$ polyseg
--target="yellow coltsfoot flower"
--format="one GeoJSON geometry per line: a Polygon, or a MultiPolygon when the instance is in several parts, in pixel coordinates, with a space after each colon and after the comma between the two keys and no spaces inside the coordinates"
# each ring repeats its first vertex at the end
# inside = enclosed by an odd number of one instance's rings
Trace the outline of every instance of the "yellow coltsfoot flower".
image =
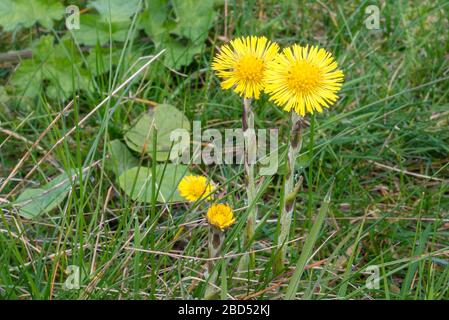
{"type": "Polygon", "coordinates": [[[204,176],[194,175],[187,175],[179,182],[178,188],[180,195],[190,202],[194,202],[200,199],[211,200],[212,198],[211,193],[215,190],[215,186],[208,178],[204,176]]]}
{"type": "Polygon", "coordinates": [[[279,48],[278,44],[269,41],[264,37],[251,36],[238,38],[230,41],[230,45],[226,44],[221,47],[221,52],[213,59],[212,68],[222,80],[221,87],[224,89],[233,89],[242,96],[249,99],[258,99],[264,87],[264,74],[266,69],[267,63],[273,60],[278,53],[279,48]]]}
{"type": "Polygon", "coordinates": [[[313,46],[302,47],[296,44],[291,47],[286,48],[272,61],[268,63],[264,79],[266,84],[265,91],[270,95],[270,99],[287,111],[293,110],[299,115],[304,116],[307,112],[312,113],[315,111],[322,112],[323,108],[328,108],[339,98],[336,94],[341,88],[344,78],[343,72],[337,68],[338,66],[332,55],[324,49],[313,46]]]}
{"type": "Polygon", "coordinates": [[[230,206],[226,204],[213,204],[208,210],[207,215],[207,219],[209,223],[213,226],[223,230],[229,227],[235,223],[235,218],[232,210],[230,206]]]}

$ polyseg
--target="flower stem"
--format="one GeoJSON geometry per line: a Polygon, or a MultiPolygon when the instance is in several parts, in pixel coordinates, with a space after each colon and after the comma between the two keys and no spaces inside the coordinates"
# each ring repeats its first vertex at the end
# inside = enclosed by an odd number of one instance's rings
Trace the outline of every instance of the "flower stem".
{"type": "MultiPolygon", "coordinates": [[[[243,107],[242,126],[245,140],[244,157],[245,180],[245,184],[247,192],[247,202],[249,209],[245,231],[243,235],[243,242],[244,250],[251,251],[251,242],[253,241],[255,230],[255,226],[257,215],[256,195],[255,176],[255,165],[257,153],[255,130],[254,129],[254,114],[251,107],[251,100],[244,98],[243,101],[243,107]]],[[[255,253],[250,253],[243,256],[240,261],[239,267],[239,271],[244,272],[255,267],[255,253]]]]}
{"type": "Polygon", "coordinates": [[[312,222],[314,220],[312,219],[313,199],[313,187],[312,189],[313,181],[313,170],[311,169],[313,164],[313,153],[314,139],[315,117],[316,116],[312,115],[310,121],[310,137],[308,149],[308,156],[310,160],[309,162],[308,185],[308,201],[307,210],[306,229],[309,231],[313,224],[312,222]]]}
{"type": "MultiPolygon", "coordinates": [[[[209,254],[209,258],[215,258],[220,257],[222,248],[224,241],[224,232],[210,225],[209,229],[208,246],[209,254]]],[[[218,273],[216,266],[217,260],[208,260],[208,271],[206,275],[206,279],[208,279],[206,290],[204,297],[206,299],[211,299],[215,298],[219,291],[217,287],[218,273]]]]}
{"type": "Polygon", "coordinates": [[[289,237],[292,215],[294,208],[296,196],[302,183],[302,179],[299,179],[295,186],[295,162],[301,148],[302,140],[301,123],[302,119],[296,112],[292,111],[291,116],[291,129],[288,149],[287,172],[284,183],[284,198],[280,221],[281,226],[277,243],[280,246],[275,257],[274,266],[274,272],[277,274],[283,271],[284,265],[284,260],[286,255],[287,243],[289,237]]]}

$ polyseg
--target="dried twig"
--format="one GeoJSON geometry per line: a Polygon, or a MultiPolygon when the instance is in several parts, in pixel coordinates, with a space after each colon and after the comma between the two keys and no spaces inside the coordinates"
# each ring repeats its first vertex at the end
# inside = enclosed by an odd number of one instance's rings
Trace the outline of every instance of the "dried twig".
{"type": "Polygon", "coordinates": [[[436,181],[449,183],[449,180],[447,180],[430,176],[425,175],[412,172],[405,170],[400,169],[395,167],[388,166],[377,162],[376,161],[368,160],[368,162],[372,163],[376,166],[380,168],[382,168],[401,173],[419,178],[431,180],[436,181]]]}

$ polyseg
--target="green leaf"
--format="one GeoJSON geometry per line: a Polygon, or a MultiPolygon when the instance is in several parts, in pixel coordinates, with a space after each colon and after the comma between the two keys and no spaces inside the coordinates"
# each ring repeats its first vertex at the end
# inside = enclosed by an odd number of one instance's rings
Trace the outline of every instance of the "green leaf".
{"type": "Polygon", "coordinates": [[[318,214],[309,234],[308,234],[299,258],[296,265],[295,271],[291,279],[284,299],[288,300],[292,300],[295,296],[297,291],[300,280],[304,271],[305,267],[309,260],[313,252],[313,249],[317,240],[326,216],[328,212],[331,196],[333,187],[333,183],[327,193],[319,210],[318,214]]]}
{"type": "Polygon", "coordinates": [[[94,75],[98,75],[102,74],[111,70],[112,66],[117,65],[120,57],[120,50],[98,47],[100,46],[95,46],[90,52],[86,59],[88,68],[94,75]]]}
{"type": "Polygon", "coordinates": [[[146,9],[140,16],[140,24],[143,28],[147,35],[158,45],[164,37],[167,32],[165,24],[168,16],[169,10],[168,8],[169,2],[168,0],[146,0],[146,9]]]}
{"type": "MultiPolygon", "coordinates": [[[[177,187],[181,179],[187,174],[189,174],[188,167],[184,165],[164,164],[160,164],[156,166],[156,179],[155,184],[157,193],[157,202],[164,203],[186,201],[179,194],[177,187]]],[[[153,186],[152,168],[142,167],[135,167],[125,171],[119,178],[119,184],[126,194],[136,201],[151,203],[152,201],[152,184],[153,186]]]]}
{"type": "Polygon", "coordinates": [[[156,161],[165,161],[168,159],[173,142],[170,139],[171,132],[178,129],[184,129],[190,132],[190,124],[188,118],[179,110],[173,106],[165,104],[160,104],[151,111],[151,113],[144,114],[125,135],[125,141],[129,148],[140,153],[145,152],[151,156],[153,155],[153,143],[154,135],[157,131],[157,138],[156,161]]]}
{"type": "Polygon", "coordinates": [[[29,219],[33,219],[38,217],[44,213],[46,213],[57,207],[66,197],[72,186],[69,176],[65,173],[63,173],[41,188],[33,188],[25,189],[18,197],[14,204],[19,207],[19,214],[25,218],[29,219]]]}
{"type": "Polygon", "coordinates": [[[310,166],[310,155],[307,153],[298,157],[295,162],[295,169],[298,170],[302,170],[310,166]]]}
{"type": "Polygon", "coordinates": [[[173,0],[173,5],[175,9],[177,20],[177,25],[173,32],[183,37],[190,39],[195,42],[200,41],[202,42],[206,39],[208,32],[212,25],[213,20],[215,16],[215,12],[213,8],[213,1],[207,0],[173,0]]]}
{"type": "Polygon", "coordinates": [[[161,46],[162,47],[166,48],[165,56],[164,61],[165,65],[174,69],[179,69],[183,66],[189,65],[192,62],[195,55],[200,53],[203,49],[203,44],[194,45],[192,41],[188,41],[184,44],[170,38],[169,40],[165,40],[161,46]]]}
{"type": "Polygon", "coordinates": [[[134,14],[140,10],[140,0],[129,0],[125,1],[121,0],[94,0],[91,4],[99,13],[103,21],[108,21],[115,22],[122,21],[126,21],[130,19],[134,14]]]}
{"type": "Polygon", "coordinates": [[[106,48],[95,46],[90,52],[86,59],[87,65],[89,70],[95,75],[99,75],[110,71],[112,66],[116,66],[121,63],[123,69],[127,69],[132,66],[129,72],[132,73],[138,70],[147,61],[143,59],[137,60],[142,57],[143,53],[140,48],[134,48],[130,51],[126,50],[121,62],[120,59],[122,55],[122,49],[116,48],[106,48]]]}
{"type": "Polygon", "coordinates": [[[28,28],[37,23],[41,24],[45,28],[49,29],[53,28],[54,20],[59,20],[63,18],[64,14],[64,6],[60,1],[50,0],[2,0],[0,3],[0,25],[4,27],[4,31],[12,31],[20,27],[24,28],[28,28]]]}
{"type": "Polygon", "coordinates": [[[15,86],[20,93],[28,97],[36,97],[40,92],[44,82],[48,82],[46,92],[49,97],[54,99],[61,98],[66,99],[72,95],[74,91],[78,88],[85,90],[90,89],[90,80],[87,70],[82,68],[82,61],[76,49],[72,48],[73,44],[69,39],[54,46],[54,36],[42,36],[32,50],[33,54],[33,59],[23,61],[11,77],[11,84],[15,86]]]}
{"type": "Polygon", "coordinates": [[[110,156],[107,162],[108,167],[115,172],[117,177],[121,175],[125,171],[131,168],[135,167],[139,165],[139,161],[132,154],[126,146],[119,140],[114,140],[109,142],[108,146],[108,150],[110,154],[110,156]]]}
{"type": "Polygon", "coordinates": [[[92,46],[99,44],[101,46],[107,44],[110,40],[120,42],[125,42],[131,22],[132,21],[118,21],[110,23],[101,19],[99,15],[93,14],[80,15],[80,29],[71,30],[70,33],[76,40],[77,43],[92,46]]]}
{"type": "Polygon", "coordinates": [[[41,89],[41,84],[43,80],[41,68],[34,63],[32,60],[27,60],[22,62],[18,68],[12,76],[11,80],[11,84],[16,87],[21,94],[28,97],[34,97],[38,95],[41,89]]]}
{"type": "Polygon", "coordinates": [[[165,65],[171,68],[178,69],[191,63],[195,55],[202,52],[204,48],[204,42],[212,25],[214,18],[216,14],[213,8],[213,1],[193,0],[175,0],[171,2],[175,15],[171,14],[170,2],[167,0],[147,0],[145,9],[141,14],[139,18],[139,24],[145,31],[155,44],[158,49],[162,48],[166,49],[164,61],[165,65]]]}

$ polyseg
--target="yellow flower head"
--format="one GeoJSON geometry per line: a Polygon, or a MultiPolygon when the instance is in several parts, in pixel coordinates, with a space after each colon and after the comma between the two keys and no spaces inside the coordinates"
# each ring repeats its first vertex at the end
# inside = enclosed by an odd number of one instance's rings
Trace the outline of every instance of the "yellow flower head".
{"type": "Polygon", "coordinates": [[[251,36],[238,38],[230,41],[230,45],[222,45],[220,53],[213,59],[212,67],[222,79],[221,87],[224,89],[234,88],[234,91],[246,98],[251,98],[258,99],[262,90],[264,89],[264,75],[267,63],[273,60],[278,53],[279,47],[277,44],[269,41],[264,37],[251,36]]]}
{"type": "Polygon", "coordinates": [[[207,220],[211,225],[223,230],[229,227],[236,222],[235,220],[233,212],[230,206],[226,204],[214,204],[208,209],[207,216],[207,220]]]}
{"type": "Polygon", "coordinates": [[[282,53],[278,54],[275,60],[269,63],[265,75],[265,91],[270,95],[270,99],[287,111],[293,110],[303,117],[308,112],[313,113],[315,110],[322,113],[322,107],[328,108],[339,98],[336,94],[340,89],[343,83],[344,75],[342,71],[338,69],[332,54],[321,48],[313,46],[302,47],[296,44],[291,47],[284,49],[282,53]]]}
{"type": "Polygon", "coordinates": [[[214,183],[210,182],[207,177],[203,176],[192,175],[188,175],[183,178],[179,183],[178,188],[180,195],[190,202],[193,202],[199,199],[204,199],[209,200],[213,199],[211,194],[215,189],[214,183]]]}

